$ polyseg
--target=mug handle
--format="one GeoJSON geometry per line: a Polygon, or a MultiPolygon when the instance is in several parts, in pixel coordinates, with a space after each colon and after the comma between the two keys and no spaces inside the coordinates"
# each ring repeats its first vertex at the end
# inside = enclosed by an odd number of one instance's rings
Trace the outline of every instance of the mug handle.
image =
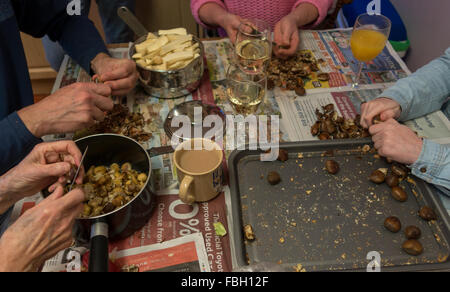
{"type": "Polygon", "coordinates": [[[194,179],[192,176],[186,175],[180,184],[179,195],[182,202],[191,205],[195,202],[195,197],[191,190],[191,186],[194,181],[194,179]]]}

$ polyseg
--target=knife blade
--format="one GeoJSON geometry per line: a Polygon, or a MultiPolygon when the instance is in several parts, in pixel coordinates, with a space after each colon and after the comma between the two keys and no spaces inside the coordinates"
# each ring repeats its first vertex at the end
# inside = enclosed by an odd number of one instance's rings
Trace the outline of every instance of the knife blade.
{"type": "Polygon", "coordinates": [[[77,177],[78,177],[80,170],[83,165],[83,162],[88,150],[88,146],[87,146],[84,152],[81,160],[80,163],[79,167],[78,167],[76,172],[72,180],[71,184],[69,188],[69,193],[72,190],[73,186],[75,183],[77,177]]]}

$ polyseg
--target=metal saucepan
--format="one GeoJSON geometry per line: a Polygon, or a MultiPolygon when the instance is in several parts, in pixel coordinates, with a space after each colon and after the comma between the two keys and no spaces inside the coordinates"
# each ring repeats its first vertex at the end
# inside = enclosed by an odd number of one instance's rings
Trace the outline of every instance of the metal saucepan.
{"type": "Polygon", "coordinates": [[[128,162],[133,166],[131,167],[139,172],[147,173],[147,180],[145,185],[135,197],[125,205],[109,213],[95,217],[77,219],[78,223],[78,228],[77,237],[85,241],[90,240],[90,247],[89,272],[108,271],[108,238],[112,240],[126,238],[143,227],[149,220],[155,205],[152,170],[150,157],[174,152],[172,146],[153,148],[147,151],[136,141],[125,136],[110,134],[100,134],[82,138],[74,142],[83,153],[87,146],[90,146],[83,163],[85,169],[89,169],[91,165],[99,166],[103,165],[108,166],[114,163],[122,164],[128,162]]]}
{"type": "MultiPolygon", "coordinates": [[[[152,96],[160,98],[177,98],[188,95],[196,90],[200,86],[204,71],[204,47],[202,43],[197,37],[193,36],[193,41],[199,44],[200,52],[200,56],[195,59],[185,67],[177,70],[161,71],[163,70],[150,70],[136,64],[140,82],[147,93],[152,96]]],[[[118,15],[135,33],[139,38],[131,47],[129,52],[130,58],[135,54],[135,45],[143,42],[147,39],[148,32],[145,28],[127,7],[120,7],[118,10],[118,15]]]]}

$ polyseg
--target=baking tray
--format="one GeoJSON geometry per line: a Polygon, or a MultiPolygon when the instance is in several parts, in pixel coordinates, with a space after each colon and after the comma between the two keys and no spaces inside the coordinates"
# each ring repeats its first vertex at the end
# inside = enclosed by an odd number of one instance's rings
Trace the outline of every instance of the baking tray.
{"type": "Polygon", "coordinates": [[[391,167],[386,161],[373,153],[365,153],[361,150],[364,145],[373,145],[370,139],[347,140],[300,142],[281,144],[280,148],[289,151],[289,161],[260,162],[261,151],[255,150],[234,151],[229,158],[229,168],[233,223],[234,252],[236,261],[235,268],[264,262],[274,264],[286,271],[292,271],[299,264],[307,271],[365,271],[370,261],[366,258],[369,252],[376,251],[381,255],[381,271],[450,270],[450,264],[448,260],[450,236],[449,217],[439,198],[426,183],[415,177],[400,182],[408,194],[408,200],[403,203],[393,200],[389,187],[385,184],[377,185],[367,179],[375,169],[391,167]],[[417,225],[423,233],[419,240],[424,248],[424,252],[416,257],[408,255],[400,248],[405,239],[404,228],[410,225],[417,225]],[[383,225],[384,221],[389,216],[397,216],[402,224],[402,230],[395,234],[386,230],[383,225]],[[429,222],[422,220],[417,214],[418,210],[425,205],[432,207],[438,215],[438,220],[429,222]],[[328,174],[324,167],[326,159],[332,159],[340,163],[340,172],[336,175],[328,174]],[[269,171],[277,171],[282,179],[280,184],[273,186],[268,183],[266,178],[269,171]],[[247,224],[252,225],[256,239],[250,242],[245,240],[242,227],[247,224]]]}

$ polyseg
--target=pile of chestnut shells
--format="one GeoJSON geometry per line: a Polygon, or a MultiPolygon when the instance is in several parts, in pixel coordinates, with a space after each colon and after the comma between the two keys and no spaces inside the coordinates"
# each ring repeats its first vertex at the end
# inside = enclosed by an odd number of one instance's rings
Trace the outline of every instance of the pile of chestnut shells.
{"type": "Polygon", "coordinates": [[[315,112],[317,119],[316,123],[311,127],[311,135],[316,136],[321,140],[338,139],[361,138],[369,137],[370,135],[369,131],[361,126],[360,121],[360,115],[358,115],[353,119],[347,119],[347,120],[340,116],[338,114],[334,107],[334,104],[329,104],[322,107],[322,111],[317,108],[315,112]]]}
{"type": "MultiPolygon", "coordinates": [[[[287,59],[286,60],[274,57],[271,60],[267,70],[268,72],[268,89],[271,90],[276,87],[284,88],[295,91],[298,96],[303,96],[307,93],[304,87],[304,78],[310,78],[311,72],[319,72],[319,62],[313,57],[311,53],[304,51],[298,51],[295,55],[287,59]]],[[[328,81],[330,77],[328,73],[317,73],[317,76],[320,81],[328,81]]]]}

